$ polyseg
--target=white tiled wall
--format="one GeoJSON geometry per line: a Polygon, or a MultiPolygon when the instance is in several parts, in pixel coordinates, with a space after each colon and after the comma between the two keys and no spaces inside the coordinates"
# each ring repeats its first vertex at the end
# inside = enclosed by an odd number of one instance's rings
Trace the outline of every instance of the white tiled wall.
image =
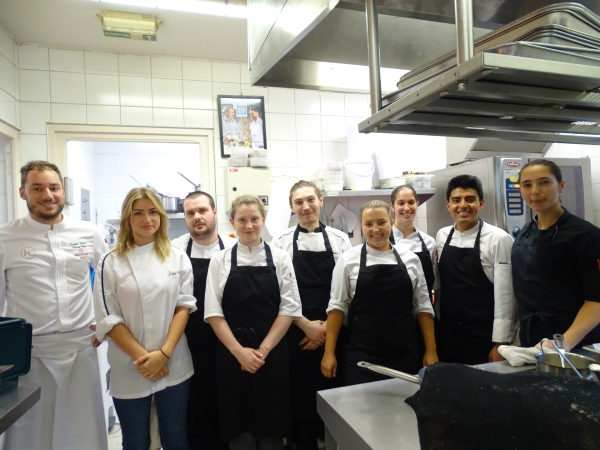
{"type": "Polygon", "coordinates": [[[6,160],[5,147],[5,140],[4,136],[0,133],[0,226],[8,222],[8,215],[7,192],[6,160]]]}
{"type": "Polygon", "coordinates": [[[19,93],[20,89],[19,68],[19,47],[9,34],[0,26],[0,119],[16,128],[20,128],[19,93]]]}
{"type": "Polygon", "coordinates": [[[600,226],[600,146],[569,144],[553,144],[546,154],[546,157],[557,157],[572,158],[589,157],[591,161],[592,183],[592,193],[594,216],[593,221],[596,226],[600,226]]]}
{"type": "MultiPolygon", "coordinates": [[[[102,226],[106,220],[115,211],[120,210],[123,199],[131,188],[139,186],[133,178],[144,186],[149,183],[161,192],[183,198],[192,188],[190,183],[176,173],[181,172],[187,177],[196,182],[200,179],[200,150],[197,144],[169,143],[97,142],[89,142],[69,141],[67,149],[68,171],[74,181],[75,205],[69,207],[69,215],[80,218],[81,212],[81,187],[90,190],[90,201],[91,221],[102,226]]],[[[183,219],[173,219],[170,224],[169,235],[173,238],[187,232],[183,219]]]]}

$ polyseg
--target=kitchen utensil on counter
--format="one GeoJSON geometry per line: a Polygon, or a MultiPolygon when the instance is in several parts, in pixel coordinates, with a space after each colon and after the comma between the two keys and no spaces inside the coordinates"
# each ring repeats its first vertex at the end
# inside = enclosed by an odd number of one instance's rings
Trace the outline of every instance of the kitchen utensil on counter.
{"type": "Polygon", "coordinates": [[[180,197],[175,197],[164,194],[160,192],[152,185],[148,182],[147,187],[152,190],[161,198],[161,202],[167,214],[171,214],[181,212],[182,206],[180,197]]]}
{"type": "Polygon", "coordinates": [[[397,378],[417,384],[421,384],[425,372],[426,366],[420,370],[418,375],[412,375],[393,369],[378,365],[373,364],[363,361],[357,363],[358,366],[365,368],[384,375],[392,377],[397,378]]]}
{"type": "Polygon", "coordinates": [[[542,352],[536,354],[536,372],[550,373],[570,377],[577,377],[591,379],[589,366],[596,363],[593,359],[586,356],[580,355],[573,353],[566,352],[549,339],[544,338],[541,342],[542,352]],[[546,352],[544,348],[544,342],[550,343],[557,351],[557,353],[546,352]],[[562,365],[566,362],[567,366],[562,365]]]}
{"type": "Polygon", "coordinates": [[[194,191],[201,191],[201,184],[197,184],[193,182],[185,176],[182,173],[178,172],[179,175],[189,182],[194,186],[194,191]]]}

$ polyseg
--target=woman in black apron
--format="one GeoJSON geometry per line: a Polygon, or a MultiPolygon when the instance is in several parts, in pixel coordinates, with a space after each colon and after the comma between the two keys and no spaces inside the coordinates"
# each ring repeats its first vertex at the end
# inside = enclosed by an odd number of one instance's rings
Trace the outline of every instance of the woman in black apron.
{"type": "Polygon", "coordinates": [[[534,160],[525,165],[520,173],[520,186],[522,198],[535,214],[535,219],[526,225],[515,241],[512,250],[512,271],[514,292],[519,308],[519,316],[521,327],[520,336],[521,346],[528,347],[536,345],[543,338],[552,338],[553,333],[563,333],[564,345],[567,350],[584,345],[600,342],[600,241],[600,229],[571,213],[561,206],[560,194],[566,186],[560,168],[551,160],[534,160]]]}
{"type": "Polygon", "coordinates": [[[361,210],[362,231],[367,243],[352,249],[341,256],[334,270],[330,302],[328,308],[326,346],[321,368],[326,377],[337,376],[337,360],[335,356],[336,337],[346,315],[349,332],[344,359],[344,383],[349,385],[381,380],[387,377],[356,366],[358,362],[364,361],[415,374],[421,366],[417,361],[417,346],[415,316],[423,333],[427,350],[422,364],[427,365],[437,361],[433,324],[433,311],[420,261],[414,253],[393,247],[389,241],[392,225],[389,206],[383,201],[370,201],[361,210]]]}
{"type": "Polygon", "coordinates": [[[330,295],[332,273],[337,259],[344,252],[352,247],[347,235],[319,222],[320,209],[323,203],[321,193],[313,183],[302,180],[292,186],[290,190],[290,206],[300,222],[297,226],[285,230],[274,238],[271,245],[284,250],[291,254],[301,299],[303,317],[295,320],[288,332],[287,337],[290,355],[292,395],[292,408],[294,427],[293,439],[297,450],[317,450],[320,421],[316,403],[316,391],[338,387],[337,379],[326,378],[321,374],[320,366],[324,351],[326,311],[330,295]]]}
{"type": "MultiPolygon", "coordinates": [[[[421,263],[427,285],[429,296],[433,300],[432,292],[434,287],[435,275],[434,265],[435,257],[435,239],[432,237],[420,231],[413,225],[419,204],[417,193],[412,186],[402,185],[393,190],[391,196],[391,207],[394,214],[394,223],[390,237],[390,241],[392,244],[413,252],[418,256],[421,263]]],[[[425,347],[423,337],[418,326],[417,329],[417,341],[419,353],[417,361],[421,361],[425,352],[425,347]]]]}
{"type": "Polygon", "coordinates": [[[220,342],[217,348],[217,366],[219,405],[222,435],[232,450],[257,448],[262,449],[283,449],[283,438],[292,435],[288,347],[285,335],[293,319],[301,316],[301,307],[291,258],[286,252],[269,246],[260,237],[265,217],[263,203],[254,195],[245,195],[235,199],[230,208],[231,222],[239,238],[238,244],[214,256],[210,262],[205,299],[205,319],[209,322],[220,342]]]}

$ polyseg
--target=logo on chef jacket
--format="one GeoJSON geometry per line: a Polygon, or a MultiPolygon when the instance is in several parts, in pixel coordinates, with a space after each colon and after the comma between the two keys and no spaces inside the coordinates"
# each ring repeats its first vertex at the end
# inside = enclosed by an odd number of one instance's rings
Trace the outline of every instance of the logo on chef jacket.
{"type": "Polygon", "coordinates": [[[76,243],[70,243],[71,248],[75,251],[75,255],[74,256],[79,259],[83,260],[87,259],[89,253],[87,251],[88,242],[78,242],[76,243]]]}
{"type": "Polygon", "coordinates": [[[35,257],[36,255],[36,251],[35,249],[30,247],[27,247],[21,250],[21,256],[26,259],[31,259],[35,257]]]}

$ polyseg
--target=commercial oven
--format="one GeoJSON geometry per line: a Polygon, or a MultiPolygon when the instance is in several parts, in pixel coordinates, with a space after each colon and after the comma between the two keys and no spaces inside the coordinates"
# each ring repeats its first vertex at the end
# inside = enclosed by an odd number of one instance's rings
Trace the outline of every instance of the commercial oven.
{"type": "MultiPolygon", "coordinates": [[[[480,215],[482,220],[505,230],[514,236],[518,234],[525,224],[532,219],[531,210],[527,207],[520,194],[518,179],[520,170],[526,163],[536,158],[492,156],[488,158],[472,161],[431,172],[434,176],[432,180],[432,188],[437,188],[437,193],[427,203],[427,233],[433,236],[443,227],[453,225],[453,220],[446,208],[446,191],[448,183],[455,176],[465,174],[477,176],[482,181],[485,203],[480,215]]],[[[591,179],[591,166],[589,158],[546,158],[555,162],[560,168],[566,185],[561,197],[563,206],[573,214],[591,222],[593,218],[592,186],[591,179]]]]}

